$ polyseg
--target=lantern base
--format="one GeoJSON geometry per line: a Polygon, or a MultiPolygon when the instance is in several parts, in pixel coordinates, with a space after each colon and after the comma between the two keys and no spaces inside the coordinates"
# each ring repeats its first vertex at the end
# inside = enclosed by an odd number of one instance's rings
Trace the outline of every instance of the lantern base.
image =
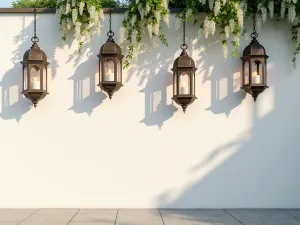
{"type": "Polygon", "coordinates": [[[123,85],[121,82],[109,81],[103,81],[105,82],[100,82],[98,85],[100,88],[108,94],[110,99],[111,99],[114,93],[115,92],[119,90],[123,85]]]}
{"type": "Polygon", "coordinates": [[[258,95],[262,93],[264,90],[268,88],[268,86],[264,85],[245,85],[241,87],[244,91],[251,95],[252,95],[252,96],[254,100],[254,102],[256,102],[258,95]]]}
{"type": "Polygon", "coordinates": [[[185,113],[188,106],[189,105],[193,103],[196,98],[197,100],[197,97],[193,95],[176,95],[172,98],[177,104],[181,105],[182,108],[184,113],[185,113]]]}
{"type": "Polygon", "coordinates": [[[35,109],[37,106],[38,102],[44,98],[45,98],[46,95],[50,93],[47,92],[42,90],[26,90],[22,92],[21,92],[27,99],[31,100],[34,105],[35,109]]]}

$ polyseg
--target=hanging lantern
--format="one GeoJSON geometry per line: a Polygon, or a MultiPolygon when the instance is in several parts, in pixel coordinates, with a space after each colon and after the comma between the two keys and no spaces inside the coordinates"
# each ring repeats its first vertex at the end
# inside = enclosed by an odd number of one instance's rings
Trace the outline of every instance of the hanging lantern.
{"type": "Polygon", "coordinates": [[[99,56],[99,82],[98,86],[104,91],[108,94],[111,100],[113,93],[117,91],[123,86],[122,81],[122,59],[123,57],[120,46],[116,44],[113,38],[114,33],[111,29],[111,24],[112,18],[111,14],[112,10],[109,8],[110,18],[110,29],[108,33],[108,39],[106,43],[102,45],[99,56]]]}
{"type": "Polygon", "coordinates": [[[23,89],[22,93],[27,99],[31,100],[35,107],[37,106],[38,102],[44,98],[48,94],[47,89],[47,68],[49,64],[47,61],[47,57],[45,53],[40,49],[38,45],[39,39],[36,35],[36,9],[34,9],[34,36],[31,40],[33,43],[31,49],[27,50],[24,55],[21,63],[23,66],[23,89]]]}
{"type": "Polygon", "coordinates": [[[242,88],[253,97],[254,101],[256,101],[259,94],[261,94],[264,90],[268,88],[267,83],[267,61],[268,55],[266,55],[265,49],[257,40],[258,35],[255,29],[256,24],[255,23],[255,13],[253,19],[254,27],[253,32],[251,35],[252,40],[250,44],[244,49],[243,54],[241,58],[242,62],[242,88]]]}
{"type": "Polygon", "coordinates": [[[183,43],[181,46],[182,51],[180,56],[174,61],[173,68],[171,69],[173,72],[173,100],[182,107],[183,111],[185,112],[189,104],[193,103],[196,98],[195,93],[195,73],[197,69],[194,61],[191,57],[189,57],[186,51],[188,47],[185,42],[185,16],[183,19],[183,43]]]}

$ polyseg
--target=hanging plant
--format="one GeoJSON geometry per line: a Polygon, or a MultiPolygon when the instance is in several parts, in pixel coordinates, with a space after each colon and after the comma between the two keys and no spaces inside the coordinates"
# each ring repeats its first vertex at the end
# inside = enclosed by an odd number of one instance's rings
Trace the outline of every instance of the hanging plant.
{"type": "Polygon", "coordinates": [[[103,17],[103,11],[101,5],[101,0],[57,0],[57,15],[59,19],[60,23],[60,29],[63,41],[66,41],[68,33],[72,33],[79,43],[79,47],[78,51],[81,52],[84,41],[85,40],[89,41],[95,31],[100,35],[100,21],[103,17]]]}
{"type": "Polygon", "coordinates": [[[168,0],[138,0],[130,4],[125,16],[121,30],[121,38],[123,41],[127,41],[129,45],[128,49],[128,53],[125,60],[124,64],[124,68],[128,68],[131,60],[133,59],[135,52],[142,40],[142,33],[143,31],[147,32],[151,40],[152,39],[158,37],[165,46],[168,46],[168,44],[164,34],[161,31],[160,23],[162,19],[168,26],[170,18],[168,6],[168,0]]]}
{"type": "MultiPolygon", "coordinates": [[[[187,0],[185,11],[187,16],[187,20],[193,19],[196,14],[200,12],[206,12],[208,13],[204,20],[205,21],[200,21],[199,36],[203,36],[207,39],[211,35],[215,35],[216,31],[216,27],[219,27],[219,31],[220,39],[222,44],[223,54],[225,58],[227,58],[228,52],[227,47],[230,40],[233,46],[233,50],[232,55],[236,56],[240,41],[240,37],[245,33],[244,26],[244,17],[246,13],[247,9],[247,5],[246,1],[232,0],[187,0]]],[[[199,22],[197,19],[195,22],[199,22]]]]}

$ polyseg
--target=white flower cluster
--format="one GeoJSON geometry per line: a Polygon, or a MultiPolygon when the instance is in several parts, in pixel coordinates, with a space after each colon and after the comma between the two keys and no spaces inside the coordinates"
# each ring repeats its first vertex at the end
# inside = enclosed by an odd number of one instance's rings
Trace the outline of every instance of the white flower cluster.
{"type": "Polygon", "coordinates": [[[100,28],[100,21],[103,17],[103,10],[97,10],[95,5],[91,4],[90,1],[84,0],[58,0],[58,4],[61,6],[57,10],[57,15],[60,21],[60,29],[63,39],[66,39],[67,32],[73,32],[74,37],[79,41],[84,39],[89,40],[92,35],[92,31],[93,25],[99,34],[100,28]],[[87,22],[82,22],[81,17],[83,16],[88,18],[87,22]],[[88,16],[83,14],[86,14],[85,7],[87,7],[88,16]],[[62,16],[66,14],[68,16],[62,16]],[[86,3],[89,2],[89,4],[86,3]]]}
{"type": "Polygon", "coordinates": [[[270,17],[273,18],[274,12],[274,2],[272,1],[271,0],[268,4],[269,14],[270,12],[270,17]]]}
{"type": "Polygon", "coordinates": [[[295,5],[290,5],[289,9],[288,10],[288,18],[291,23],[293,23],[296,17],[296,10],[295,5]]]}
{"type": "Polygon", "coordinates": [[[79,4],[79,14],[82,15],[83,13],[84,8],[85,4],[85,2],[81,1],[79,4]]]}
{"type": "Polygon", "coordinates": [[[228,53],[228,48],[226,43],[223,43],[222,46],[222,50],[224,58],[227,59],[228,53]]]}
{"type": "Polygon", "coordinates": [[[281,7],[281,18],[284,18],[285,16],[286,9],[288,11],[287,15],[288,15],[288,20],[292,23],[294,23],[296,19],[297,15],[296,12],[296,8],[295,4],[297,3],[297,0],[282,0],[281,7]],[[289,4],[286,4],[287,3],[289,4]],[[288,10],[287,9],[288,7],[288,10]]]}
{"type": "Polygon", "coordinates": [[[215,21],[209,19],[208,16],[207,16],[204,21],[203,30],[204,35],[206,39],[207,39],[210,34],[213,35],[214,35],[216,29],[216,25],[215,21]]]}
{"type": "Polygon", "coordinates": [[[214,0],[208,0],[209,2],[209,9],[212,10],[213,10],[214,6],[214,0]]]}
{"type": "Polygon", "coordinates": [[[215,2],[214,11],[214,15],[217,16],[220,11],[221,7],[221,2],[218,0],[215,2]]]}
{"type": "Polygon", "coordinates": [[[151,40],[153,36],[157,36],[159,33],[161,20],[163,19],[164,22],[169,26],[170,21],[170,17],[168,7],[168,0],[160,0],[161,8],[165,11],[163,12],[160,10],[152,10],[152,6],[149,1],[145,0],[136,0],[137,8],[140,15],[141,22],[140,20],[139,22],[138,19],[137,15],[132,15],[129,19],[127,11],[125,14],[125,21],[128,21],[127,25],[127,29],[132,29],[131,34],[131,40],[132,44],[137,42],[136,41],[137,35],[137,31],[135,27],[136,25],[140,26],[142,24],[147,24],[146,28],[148,32],[150,38],[151,40]],[[163,13],[166,12],[166,11],[169,13],[163,13]]]}

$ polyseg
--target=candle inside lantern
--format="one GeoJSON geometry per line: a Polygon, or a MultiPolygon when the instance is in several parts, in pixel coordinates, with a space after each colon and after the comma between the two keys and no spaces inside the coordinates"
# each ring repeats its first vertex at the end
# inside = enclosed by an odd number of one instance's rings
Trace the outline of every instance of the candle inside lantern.
{"type": "Polygon", "coordinates": [[[260,84],[261,83],[260,80],[260,76],[256,73],[258,72],[253,72],[252,75],[252,84],[260,84]]]}
{"type": "Polygon", "coordinates": [[[106,74],[106,81],[114,81],[114,74],[111,70],[110,68],[106,74]]]}
{"type": "Polygon", "coordinates": [[[34,89],[40,89],[40,82],[38,78],[39,77],[33,77],[31,81],[31,88],[34,89]]]}
{"type": "Polygon", "coordinates": [[[188,94],[188,88],[186,84],[187,83],[183,83],[181,86],[180,90],[180,94],[188,94]]]}

